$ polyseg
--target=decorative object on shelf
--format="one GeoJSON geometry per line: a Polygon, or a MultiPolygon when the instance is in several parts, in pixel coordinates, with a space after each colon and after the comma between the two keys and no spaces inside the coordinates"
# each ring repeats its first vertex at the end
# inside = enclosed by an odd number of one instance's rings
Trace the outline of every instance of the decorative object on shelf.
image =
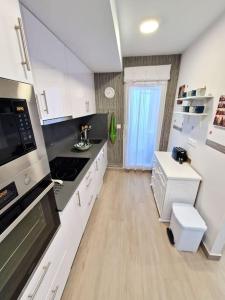
{"type": "Polygon", "coordinates": [[[198,88],[196,91],[196,96],[205,96],[206,94],[206,87],[202,88],[198,88]]]}
{"type": "Polygon", "coordinates": [[[224,128],[225,126],[225,95],[222,95],[219,100],[218,106],[214,120],[213,125],[219,126],[224,128]]]}
{"type": "Polygon", "coordinates": [[[200,114],[204,112],[205,106],[195,106],[195,111],[193,112],[198,113],[200,114]]]}
{"type": "Polygon", "coordinates": [[[117,136],[117,131],[116,120],[115,115],[116,114],[112,113],[110,125],[109,136],[112,143],[112,144],[116,144],[115,143],[117,136]]]}
{"type": "Polygon", "coordinates": [[[178,98],[180,98],[184,97],[185,90],[186,86],[184,85],[183,85],[179,87],[178,96],[178,98]]]}
{"type": "Polygon", "coordinates": [[[190,106],[189,111],[190,113],[194,113],[195,111],[195,106],[190,106]]]}
{"type": "Polygon", "coordinates": [[[183,112],[187,112],[188,114],[190,106],[183,106],[183,112]]]}
{"type": "Polygon", "coordinates": [[[110,99],[114,98],[115,94],[115,92],[114,88],[110,87],[107,87],[104,92],[106,98],[110,99]]]}
{"type": "Polygon", "coordinates": [[[191,96],[196,96],[196,90],[192,90],[191,92],[191,96]]]}

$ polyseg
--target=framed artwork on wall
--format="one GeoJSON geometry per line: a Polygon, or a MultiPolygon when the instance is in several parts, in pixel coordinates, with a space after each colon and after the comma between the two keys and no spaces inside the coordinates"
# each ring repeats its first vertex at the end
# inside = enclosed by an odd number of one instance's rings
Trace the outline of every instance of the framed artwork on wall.
{"type": "Polygon", "coordinates": [[[218,106],[216,112],[216,113],[213,124],[214,125],[225,128],[225,95],[222,95],[219,100],[218,106]]]}

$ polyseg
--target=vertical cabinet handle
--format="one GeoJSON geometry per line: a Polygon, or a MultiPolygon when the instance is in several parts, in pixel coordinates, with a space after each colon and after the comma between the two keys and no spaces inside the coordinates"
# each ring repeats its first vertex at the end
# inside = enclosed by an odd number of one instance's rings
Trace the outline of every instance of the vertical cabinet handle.
{"type": "Polygon", "coordinates": [[[77,194],[78,200],[78,206],[82,207],[81,206],[81,203],[80,194],[78,190],[77,194]]]}
{"type": "Polygon", "coordinates": [[[90,206],[94,197],[94,195],[91,195],[91,198],[89,202],[88,201],[88,206],[90,206]]]}
{"type": "Polygon", "coordinates": [[[43,96],[45,104],[45,107],[44,112],[45,110],[47,114],[49,114],[48,105],[47,101],[46,92],[44,89],[43,92],[40,94],[43,96]]]}
{"type": "Polygon", "coordinates": [[[19,31],[21,38],[23,51],[24,53],[24,60],[21,61],[22,65],[26,65],[27,71],[31,71],[31,69],[29,59],[28,50],[27,48],[25,35],[22,22],[21,18],[18,18],[18,25],[15,26],[15,30],[19,31]]]}
{"type": "Polygon", "coordinates": [[[96,161],[96,171],[100,170],[98,168],[98,161],[96,161]]]}
{"type": "Polygon", "coordinates": [[[55,289],[52,290],[52,296],[51,300],[54,300],[56,296],[57,292],[59,288],[59,285],[57,285],[55,289]]]}
{"type": "Polygon", "coordinates": [[[35,296],[37,293],[48,271],[51,264],[51,262],[47,262],[49,263],[47,265],[43,267],[43,271],[42,275],[41,275],[39,280],[32,294],[28,295],[28,299],[31,300],[32,300],[36,297],[35,296]]]}
{"type": "Polygon", "coordinates": [[[89,112],[89,101],[87,101],[85,102],[86,106],[86,112],[89,112]]]}

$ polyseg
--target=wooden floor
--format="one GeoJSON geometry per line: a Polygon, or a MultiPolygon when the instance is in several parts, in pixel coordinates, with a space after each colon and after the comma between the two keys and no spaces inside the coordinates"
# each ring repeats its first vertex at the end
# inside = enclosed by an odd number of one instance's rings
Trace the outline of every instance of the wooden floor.
{"type": "Polygon", "coordinates": [[[158,223],[158,216],[150,186],[150,175],[146,173],[130,171],[108,170],[100,196],[95,205],[73,265],[63,296],[62,300],[193,300],[225,300],[225,262],[223,258],[218,262],[207,260],[201,250],[195,254],[177,252],[169,243],[166,235],[166,225],[158,223]]]}

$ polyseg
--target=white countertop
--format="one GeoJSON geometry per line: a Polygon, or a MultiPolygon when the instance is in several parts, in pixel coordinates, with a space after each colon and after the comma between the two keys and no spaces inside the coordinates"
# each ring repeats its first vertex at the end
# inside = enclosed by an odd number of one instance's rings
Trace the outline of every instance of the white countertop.
{"type": "Polygon", "coordinates": [[[172,156],[171,152],[163,152],[157,151],[156,150],[155,155],[160,165],[168,179],[173,179],[194,180],[201,180],[201,176],[192,168],[190,164],[185,162],[186,163],[181,164],[173,159],[172,156]]]}

